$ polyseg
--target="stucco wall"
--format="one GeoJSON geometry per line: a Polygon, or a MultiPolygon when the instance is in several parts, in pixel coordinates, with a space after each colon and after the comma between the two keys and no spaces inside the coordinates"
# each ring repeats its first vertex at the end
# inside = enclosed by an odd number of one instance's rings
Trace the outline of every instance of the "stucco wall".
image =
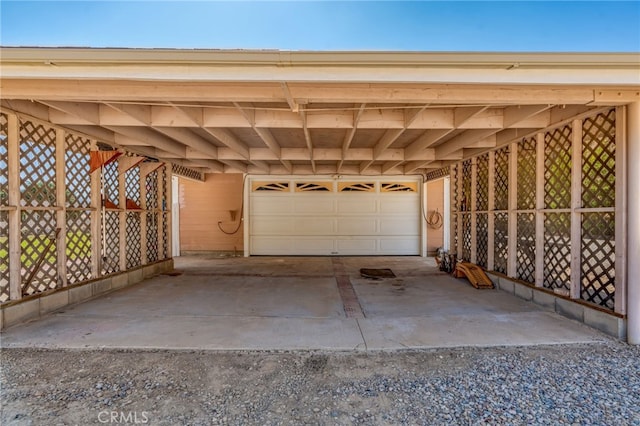
{"type": "Polygon", "coordinates": [[[243,248],[243,230],[241,225],[237,233],[233,235],[227,235],[218,228],[218,221],[222,222],[221,226],[225,231],[230,232],[235,230],[239,224],[242,199],[242,188],[243,176],[239,174],[217,174],[208,176],[206,182],[197,182],[184,179],[179,179],[180,233],[180,246],[182,252],[199,251],[236,251],[241,252],[243,248]],[[236,218],[232,222],[230,210],[236,210],[236,218]]]}
{"type": "MultiPolygon", "coordinates": [[[[427,205],[425,213],[428,218],[431,213],[436,210],[442,215],[444,214],[444,179],[438,179],[440,180],[432,181],[427,183],[427,205]]],[[[444,228],[442,225],[437,229],[427,225],[427,253],[431,255],[435,254],[436,250],[443,245],[444,232],[444,228]]]]}

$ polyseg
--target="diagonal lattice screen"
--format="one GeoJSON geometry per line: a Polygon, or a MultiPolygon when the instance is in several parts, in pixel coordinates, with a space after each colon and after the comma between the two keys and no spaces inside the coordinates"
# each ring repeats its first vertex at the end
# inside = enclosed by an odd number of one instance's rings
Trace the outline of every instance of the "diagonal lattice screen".
{"type": "Polygon", "coordinates": [[[582,168],[582,206],[587,208],[596,207],[615,207],[615,153],[616,149],[615,130],[615,108],[608,112],[599,114],[592,118],[585,119],[583,123],[582,168]]]}
{"type": "Polygon", "coordinates": [[[488,211],[488,195],[489,159],[489,153],[477,157],[477,171],[476,194],[476,211],[488,211]]]}
{"type": "Polygon", "coordinates": [[[495,210],[508,210],[508,194],[509,188],[508,184],[509,176],[509,154],[508,147],[506,147],[495,151],[495,164],[494,183],[495,187],[494,192],[494,206],[495,210]]]}
{"type": "Polygon", "coordinates": [[[458,224],[458,220],[459,214],[457,213],[453,213],[452,216],[452,234],[451,249],[451,253],[457,253],[457,250],[459,246],[458,231],[459,227],[458,224]]]}
{"type": "Polygon", "coordinates": [[[159,260],[158,251],[158,213],[152,212],[146,212],[146,228],[147,226],[146,235],[146,241],[147,262],[153,262],[159,260]]]}
{"type": "Polygon", "coordinates": [[[462,196],[460,202],[461,203],[460,208],[461,211],[471,211],[471,170],[472,172],[471,164],[471,160],[467,160],[462,163],[462,170],[461,174],[462,184],[462,196]]]}
{"type": "Polygon", "coordinates": [[[65,163],[66,174],[65,178],[66,188],[66,207],[77,208],[90,207],[91,203],[91,180],[89,172],[89,161],[90,141],[85,138],[67,133],[66,140],[65,163]]]}
{"type": "Polygon", "coordinates": [[[22,211],[21,248],[23,295],[29,295],[56,288],[58,284],[57,261],[57,256],[55,236],[56,222],[55,211],[37,210],[35,211],[22,211]],[[41,256],[43,260],[31,282],[27,284],[26,281],[36,267],[41,256]]]}
{"type": "Polygon", "coordinates": [[[614,213],[583,213],[582,218],[581,257],[581,298],[587,301],[592,302],[609,309],[614,309],[615,283],[615,226],[614,213]]]}
{"type": "Polygon", "coordinates": [[[477,213],[476,216],[476,264],[484,268],[488,267],[487,266],[488,248],[488,213],[477,213]]]}
{"type": "Polygon", "coordinates": [[[102,236],[103,240],[101,244],[102,248],[102,274],[110,274],[120,271],[119,228],[120,224],[119,213],[114,211],[105,211],[102,221],[102,236]]]}
{"type": "Polygon", "coordinates": [[[535,138],[529,138],[517,143],[517,209],[521,210],[534,209],[536,200],[536,143],[535,138]]]}
{"type": "Polygon", "coordinates": [[[462,260],[469,261],[471,260],[471,213],[463,213],[462,216],[462,260]]]}
{"type": "Polygon", "coordinates": [[[8,301],[10,297],[9,276],[9,245],[8,243],[9,235],[8,212],[4,211],[0,211],[0,303],[8,301]]]}
{"type": "Polygon", "coordinates": [[[85,211],[75,210],[66,212],[67,238],[67,246],[66,250],[67,256],[67,280],[69,284],[91,279],[91,255],[92,251],[91,240],[91,215],[90,211],[85,211]]]}
{"type": "Polygon", "coordinates": [[[140,212],[128,212],[126,215],[126,251],[127,269],[141,265],[141,237],[140,216],[140,212]]]}
{"type": "Polygon", "coordinates": [[[141,202],[140,197],[140,170],[139,166],[135,166],[125,172],[125,188],[126,198],[133,201],[139,206],[141,202]]]}
{"type": "Polygon", "coordinates": [[[8,206],[8,143],[7,139],[8,131],[8,119],[6,114],[0,113],[0,206],[8,206]]]}
{"type": "Polygon", "coordinates": [[[459,211],[460,203],[460,195],[458,189],[458,184],[460,176],[460,166],[456,165],[451,166],[450,179],[450,183],[452,190],[452,211],[456,212],[459,211]]]}
{"type": "Polygon", "coordinates": [[[55,143],[56,133],[54,129],[32,123],[28,121],[23,121],[20,126],[20,178],[21,206],[47,207],[56,205],[56,147],[55,143]]]}
{"type": "Polygon", "coordinates": [[[545,208],[549,209],[568,208],[571,206],[571,171],[572,157],[572,129],[571,124],[545,133],[544,162],[544,200],[545,208]]]}
{"type": "Polygon", "coordinates": [[[103,183],[104,189],[103,197],[110,201],[116,205],[120,204],[119,203],[119,194],[118,171],[118,160],[115,161],[103,167],[102,176],[103,183]]]}
{"type": "Polygon", "coordinates": [[[517,237],[516,268],[516,277],[521,280],[531,283],[535,283],[535,213],[517,213],[517,237]]]}
{"type": "Polygon", "coordinates": [[[561,289],[570,290],[571,266],[571,213],[546,213],[544,221],[544,260],[543,283],[544,287],[551,289],[561,289]]]}
{"type": "Polygon", "coordinates": [[[158,171],[153,171],[155,172],[150,173],[145,177],[146,191],[146,208],[149,210],[158,209],[158,171]]]}
{"type": "Polygon", "coordinates": [[[508,213],[496,213],[494,220],[494,271],[505,274],[507,273],[508,251],[508,213]]]}

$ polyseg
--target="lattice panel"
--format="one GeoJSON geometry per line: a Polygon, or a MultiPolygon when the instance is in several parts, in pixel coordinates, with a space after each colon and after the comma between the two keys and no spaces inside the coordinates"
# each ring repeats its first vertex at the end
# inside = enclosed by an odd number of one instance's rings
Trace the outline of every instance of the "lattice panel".
{"type": "Polygon", "coordinates": [[[0,114],[0,206],[4,206],[8,205],[8,144],[7,140],[8,130],[8,119],[6,114],[0,114]]]}
{"type": "Polygon", "coordinates": [[[571,124],[545,133],[544,160],[544,200],[545,208],[549,209],[570,208],[571,204],[572,144],[572,129],[571,124]]]}
{"type": "Polygon", "coordinates": [[[141,265],[141,238],[140,213],[136,212],[128,212],[126,216],[126,268],[129,269],[141,265]]]}
{"type": "Polygon", "coordinates": [[[67,240],[67,245],[66,249],[67,259],[67,282],[71,284],[91,279],[92,248],[91,241],[91,213],[88,211],[66,211],[67,240]]]}
{"type": "Polygon", "coordinates": [[[58,283],[57,264],[57,254],[55,237],[56,221],[55,211],[37,210],[39,211],[22,211],[21,244],[22,283],[26,286],[26,280],[35,268],[39,259],[43,255],[43,260],[29,285],[23,288],[23,295],[29,295],[56,288],[58,283]],[[51,246],[47,247],[51,241],[51,246]]]}
{"type": "Polygon", "coordinates": [[[104,197],[116,205],[118,205],[119,201],[118,166],[118,160],[117,160],[103,167],[103,178],[102,176],[104,187],[104,197]]]}
{"type": "Polygon", "coordinates": [[[66,138],[65,164],[66,174],[65,178],[66,188],[66,206],[73,208],[90,207],[91,203],[91,178],[89,172],[90,140],[85,138],[67,133],[66,138]]]}
{"type": "Polygon", "coordinates": [[[460,211],[470,211],[471,207],[471,160],[468,160],[462,163],[462,171],[461,175],[462,183],[462,196],[460,202],[460,211]]]}
{"type": "Polygon", "coordinates": [[[544,221],[544,257],[543,286],[550,289],[561,289],[570,290],[571,272],[571,213],[546,213],[544,221]]]}
{"type": "Polygon", "coordinates": [[[450,174],[449,167],[445,167],[439,169],[428,171],[425,176],[425,180],[428,181],[435,180],[444,177],[448,176],[450,174]]]}
{"type": "Polygon", "coordinates": [[[582,218],[581,257],[581,298],[588,301],[609,309],[614,310],[615,284],[615,224],[614,213],[583,213],[582,218]]]}
{"type": "Polygon", "coordinates": [[[139,166],[135,166],[125,172],[125,190],[126,198],[133,201],[138,205],[141,203],[140,198],[140,170],[139,166]]]}
{"type": "Polygon", "coordinates": [[[508,251],[508,213],[496,213],[494,219],[494,271],[505,274],[507,273],[508,251]]]}
{"type": "Polygon", "coordinates": [[[102,270],[103,274],[108,274],[120,271],[119,228],[120,224],[119,213],[112,211],[106,211],[102,220],[103,232],[102,238],[104,238],[102,245],[102,270]]]}
{"type": "Polygon", "coordinates": [[[459,215],[457,213],[453,213],[451,217],[452,223],[452,236],[451,253],[457,253],[458,243],[459,245],[458,232],[458,219],[459,215]]]}
{"type": "Polygon", "coordinates": [[[488,250],[488,213],[477,213],[476,216],[476,264],[484,268],[487,268],[488,250]]]}
{"type": "Polygon", "coordinates": [[[495,210],[508,210],[509,174],[509,151],[507,147],[495,151],[494,164],[495,169],[494,178],[494,206],[495,210]]]}
{"type": "Polygon", "coordinates": [[[169,241],[168,234],[171,230],[169,228],[169,218],[170,213],[163,213],[163,220],[162,224],[163,228],[162,235],[162,244],[161,259],[169,258],[169,241]]]}
{"type": "Polygon", "coordinates": [[[615,207],[615,153],[616,149],[615,130],[615,108],[605,113],[583,120],[582,169],[582,207],[615,207]]]}
{"type": "Polygon", "coordinates": [[[10,274],[9,267],[9,246],[8,239],[9,233],[8,212],[4,211],[0,211],[0,303],[7,302],[10,298],[9,275],[10,274]]]}
{"type": "Polygon", "coordinates": [[[517,229],[516,278],[531,283],[535,282],[535,230],[535,214],[531,213],[519,213],[517,216],[517,229]]]}
{"type": "Polygon", "coordinates": [[[146,221],[147,233],[146,237],[147,241],[146,245],[147,257],[147,262],[154,262],[159,259],[158,244],[158,213],[146,213],[146,221]]]}
{"type": "Polygon", "coordinates": [[[200,181],[205,181],[205,174],[199,171],[180,165],[172,164],[172,174],[200,181]]]}
{"type": "Polygon", "coordinates": [[[20,131],[20,176],[21,206],[32,206],[47,207],[56,205],[56,162],[55,158],[56,150],[56,133],[54,129],[28,122],[21,122],[20,131]]]}
{"type": "Polygon", "coordinates": [[[471,213],[463,213],[462,216],[462,260],[470,261],[471,257],[471,213]]]}
{"type": "Polygon", "coordinates": [[[518,210],[530,209],[534,209],[536,205],[536,143],[535,138],[530,138],[522,141],[517,144],[517,206],[518,210]]]}
{"type": "Polygon", "coordinates": [[[167,172],[167,166],[164,166],[157,172],[161,174],[161,187],[160,191],[161,197],[161,208],[164,212],[164,210],[169,210],[173,207],[169,205],[169,201],[168,194],[172,187],[172,183],[167,172]]]}
{"type": "Polygon", "coordinates": [[[460,177],[460,164],[456,165],[451,165],[451,172],[450,185],[452,193],[452,207],[451,205],[452,211],[456,212],[460,210],[460,204],[461,194],[458,189],[458,184],[460,177]]]}
{"type": "Polygon", "coordinates": [[[488,153],[477,157],[477,164],[476,168],[477,172],[476,189],[476,211],[488,211],[488,193],[489,157],[488,153]]]}
{"type": "Polygon", "coordinates": [[[150,210],[159,208],[158,199],[158,174],[157,170],[148,174],[145,179],[146,189],[146,208],[150,210]]]}

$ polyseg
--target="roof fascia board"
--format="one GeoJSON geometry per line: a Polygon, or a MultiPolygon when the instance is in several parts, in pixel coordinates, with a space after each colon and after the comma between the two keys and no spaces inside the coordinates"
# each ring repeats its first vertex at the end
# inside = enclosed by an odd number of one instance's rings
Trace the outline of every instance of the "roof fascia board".
{"type": "Polygon", "coordinates": [[[169,49],[70,48],[0,47],[0,62],[7,64],[47,63],[64,64],[133,64],[234,65],[309,66],[364,66],[368,67],[385,66],[408,66],[474,68],[526,68],[530,67],[555,68],[631,68],[640,69],[640,53],[582,53],[554,52],[550,53],[484,52],[415,52],[361,51],[312,51],[169,49]]]}

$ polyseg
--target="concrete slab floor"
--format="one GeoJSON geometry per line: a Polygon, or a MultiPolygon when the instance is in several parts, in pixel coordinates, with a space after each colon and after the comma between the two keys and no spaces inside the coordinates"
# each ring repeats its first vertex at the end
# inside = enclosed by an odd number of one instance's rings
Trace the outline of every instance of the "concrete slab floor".
{"type": "Polygon", "coordinates": [[[609,337],[584,325],[544,310],[538,306],[498,290],[476,290],[466,280],[453,278],[437,270],[432,259],[416,257],[341,257],[340,262],[350,280],[365,318],[353,318],[347,315],[337,286],[333,260],[328,257],[288,257],[219,258],[208,256],[176,257],[175,266],[181,275],[162,275],[88,302],[66,308],[39,320],[9,328],[1,334],[1,347],[193,349],[230,350],[294,350],[317,349],[340,350],[381,350],[473,346],[531,345],[607,341],[609,337]],[[391,268],[397,278],[377,280],[361,278],[359,268],[391,268]]]}

